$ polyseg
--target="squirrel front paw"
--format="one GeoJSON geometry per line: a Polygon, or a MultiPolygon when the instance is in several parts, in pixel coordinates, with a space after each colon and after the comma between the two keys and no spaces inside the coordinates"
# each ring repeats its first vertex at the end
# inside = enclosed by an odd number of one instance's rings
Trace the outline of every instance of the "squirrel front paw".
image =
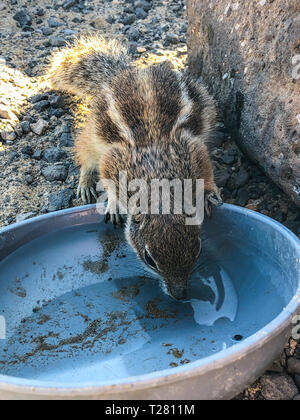
{"type": "Polygon", "coordinates": [[[95,171],[90,169],[87,169],[84,167],[81,168],[79,184],[77,191],[77,198],[82,200],[84,204],[90,204],[94,201],[97,202],[98,196],[97,198],[96,185],[97,179],[95,171]]]}
{"type": "Polygon", "coordinates": [[[205,197],[204,201],[205,205],[205,211],[208,216],[211,216],[212,210],[212,206],[216,206],[218,207],[222,205],[223,203],[223,201],[218,190],[214,191],[205,191],[205,197]]]}
{"type": "Polygon", "coordinates": [[[84,186],[80,184],[79,185],[77,191],[77,198],[82,200],[84,204],[90,204],[94,201],[98,202],[97,201],[97,194],[95,189],[94,186],[84,186]]]}
{"type": "Polygon", "coordinates": [[[105,218],[104,220],[106,224],[110,221],[113,225],[115,227],[119,226],[122,227],[123,227],[124,222],[124,218],[123,217],[120,213],[119,210],[119,206],[115,203],[108,201],[107,209],[106,210],[105,214],[105,218]]]}

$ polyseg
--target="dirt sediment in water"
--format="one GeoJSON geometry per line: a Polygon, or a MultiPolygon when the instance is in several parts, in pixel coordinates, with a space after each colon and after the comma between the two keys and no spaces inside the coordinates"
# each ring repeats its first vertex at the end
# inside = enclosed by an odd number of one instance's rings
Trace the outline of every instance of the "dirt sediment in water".
{"type": "Polygon", "coordinates": [[[171,354],[176,358],[181,359],[184,353],[184,349],[180,350],[176,348],[172,349],[170,349],[167,354],[171,354]]]}
{"type": "Polygon", "coordinates": [[[112,296],[119,300],[124,301],[128,301],[128,299],[134,299],[140,292],[139,286],[137,285],[131,285],[127,286],[124,286],[116,292],[114,292],[113,291],[112,296]]]}
{"type": "Polygon", "coordinates": [[[108,271],[108,263],[106,260],[94,261],[93,261],[89,259],[83,262],[82,265],[85,271],[87,271],[95,274],[100,275],[108,271]]]}
{"type": "Polygon", "coordinates": [[[149,300],[146,305],[146,317],[149,318],[160,318],[167,319],[176,318],[178,314],[178,311],[174,310],[160,309],[157,305],[160,301],[159,299],[155,299],[153,300],[149,300]]]}

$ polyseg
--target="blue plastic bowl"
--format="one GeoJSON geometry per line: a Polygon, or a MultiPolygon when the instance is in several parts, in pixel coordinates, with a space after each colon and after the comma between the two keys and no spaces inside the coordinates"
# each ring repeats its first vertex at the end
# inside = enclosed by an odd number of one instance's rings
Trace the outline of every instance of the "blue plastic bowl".
{"type": "Polygon", "coordinates": [[[260,214],[239,207],[225,205],[214,211],[212,218],[206,221],[203,231],[205,237],[201,268],[204,274],[201,281],[202,299],[195,304],[174,302],[162,293],[156,281],[149,278],[142,266],[124,240],[122,231],[103,224],[103,217],[96,212],[95,206],[80,207],[36,218],[0,230],[0,339],[0,398],[29,398],[167,399],[226,399],[234,396],[260,375],[279,354],[291,332],[293,318],[300,307],[300,253],[299,240],[282,225],[260,214]]]}

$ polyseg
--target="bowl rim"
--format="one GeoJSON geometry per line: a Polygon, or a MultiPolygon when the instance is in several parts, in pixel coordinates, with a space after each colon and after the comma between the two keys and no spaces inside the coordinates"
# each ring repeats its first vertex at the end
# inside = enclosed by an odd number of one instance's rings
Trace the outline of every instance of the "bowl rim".
{"type": "MultiPolygon", "coordinates": [[[[286,307],[267,325],[246,339],[214,354],[181,366],[115,380],[81,383],[77,385],[73,383],[61,383],[53,381],[45,381],[28,379],[5,375],[0,375],[0,391],[12,392],[21,394],[23,393],[58,396],[81,396],[93,394],[116,394],[128,391],[135,391],[169,384],[198,376],[207,372],[225,367],[237,360],[242,359],[245,355],[255,351],[290,327],[293,316],[297,314],[300,309],[300,274],[299,272],[298,288],[295,294],[286,307]]],[[[223,204],[219,211],[224,211],[236,212],[251,218],[262,221],[272,226],[289,240],[298,251],[300,263],[300,242],[296,235],[277,221],[259,213],[248,209],[230,204],[223,204]]],[[[88,216],[96,213],[96,205],[87,205],[59,211],[35,217],[0,229],[0,238],[3,233],[15,230],[17,228],[56,217],[84,213],[88,216]]]]}

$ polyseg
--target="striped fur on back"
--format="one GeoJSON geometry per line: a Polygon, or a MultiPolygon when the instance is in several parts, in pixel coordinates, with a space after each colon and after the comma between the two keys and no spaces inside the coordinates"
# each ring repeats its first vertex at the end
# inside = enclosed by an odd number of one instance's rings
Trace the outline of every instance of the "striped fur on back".
{"type": "Polygon", "coordinates": [[[105,83],[100,92],[96,97],[93,106],[96,117],[97,131],[98,135],[110,143],[124,141],[129,144],[143,146],[163,141],[170,142],[177,130],[184,129],[191,132],[194,136],[201,136],[204,142],[210,137],[215,125],[216,114],[214,103],[205,90],[187,77],[173,71],[168,62],[143,69],[131,68],[117,74],[109,83],[105,83]]]}
{"type": "Polygon", "coordinates": [[[82,38],[73,46],[55,53],[52,59],[49,75],[54,88],[70,92],[82,97],[89,95],[93,97],[92,107],[97,135],[107,143],[122,142],[130,144],[148,145],[155,142],[168,141],[178,129],[189,130],[195,136],[200,136],[204,142],[209,138],[215,124],[216,114],[214,102],[203,87],[194,81],[188,76],[174,71],[170,63],[166,62],[150,66],[144,69],[138,68],[131,61],[127,54],[127,50],[115,41],[106,41],[102,38],[82,38]]]}

